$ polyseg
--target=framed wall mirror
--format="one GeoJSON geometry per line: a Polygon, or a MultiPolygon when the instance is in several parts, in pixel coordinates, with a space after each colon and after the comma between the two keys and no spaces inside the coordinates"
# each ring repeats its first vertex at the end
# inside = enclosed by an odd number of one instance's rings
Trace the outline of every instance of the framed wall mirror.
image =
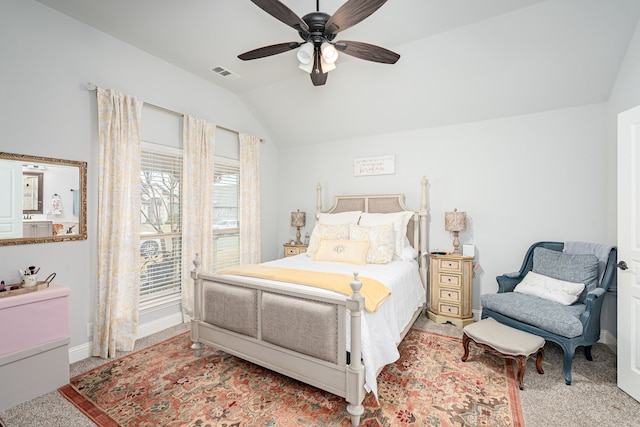
{"type": "Polygon", "coordinates": [[[86,193],[87,163],[83,162],[0,152],[0,246],[55,242],[87,239],[86,210],[86,193]]]}

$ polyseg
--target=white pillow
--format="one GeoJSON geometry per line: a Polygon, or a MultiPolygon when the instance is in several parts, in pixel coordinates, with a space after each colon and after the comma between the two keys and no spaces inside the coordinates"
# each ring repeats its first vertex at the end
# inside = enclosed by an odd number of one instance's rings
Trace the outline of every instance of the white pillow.
{"type": "Polygon", "coordinates": [[[366,256],[366,262],[370,264],[385,264],[389,262],[393,259],[395,245],[394,236],[394,230],[392,225],[388,224],[369,227],[349,224],[349,240],[367,240],[370,244],[366,256]]]}
{"type": "Polygon", "coordinates": [[[351,264],[366,265],[366,256],[369,245],[369,241],[365,240],[351,240],[329,239],[322,239],[320,243],[317,251],[314,256],[314,261],[339,262],[351,264]]]}
{"type": "Polygon", "coordinates": [[[407,242],[404,247],[401,255],[401,259],[405,261],[409,261],[413,260],[419,256],[419,252],[409,244],[407,242]]]}
{"type": "Polygon", "coordinates": [[[364,226],[374,226],[386,224],[393,224],[394,230],[394,238],[395,242],[394,253],[398,258],[402,258],[402,252],[404,248],[404,238],[406,235],[408,221],[413,217],[414,213],[410,211],[401,211],[403,212],[387,213],[370,213],[364,212],[360,217],[359,225],[364,226]]]}
{"type": "Polygon", "coordinates": [[[583,283],[577,283],[564,281],[546,276],[530,271],[520,283],[515,287],[514,292],[531,295],[557,302],[564,305],[570,305],[577,301],[585,286],[583,283]]]}
{"type": "Polygon", "coordinates": [[[319,223],[314,227],[306,253],[309,257],[313,257],[319,246],[322,239],[340,239],[349,240],[349,224],[342,224],[330,225],[319,223]]]}
{"type": "Polygon", "coordinates": [[[347,211],[349,212],[331,213],[322,213],[318,214],[318,222],[324,224],[330,225],[347,224],[357,224],[360,217],[362,211],[347,211]]]}

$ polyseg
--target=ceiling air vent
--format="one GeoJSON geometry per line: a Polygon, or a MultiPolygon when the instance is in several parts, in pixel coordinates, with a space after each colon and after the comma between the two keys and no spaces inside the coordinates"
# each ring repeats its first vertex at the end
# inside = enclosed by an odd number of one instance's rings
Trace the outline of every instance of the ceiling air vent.
{"type": "Polygon", "coordinates": [[[217,66],[212,68],[211,67],[211,71],[228,80],[235,80],[240,78],[241,77],[237,74],[221,66],[217,66]]]}

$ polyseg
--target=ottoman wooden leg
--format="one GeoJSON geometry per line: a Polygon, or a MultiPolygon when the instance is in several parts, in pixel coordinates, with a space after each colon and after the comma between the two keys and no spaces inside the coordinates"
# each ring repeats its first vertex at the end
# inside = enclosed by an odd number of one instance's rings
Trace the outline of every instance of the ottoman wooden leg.
{"type": "Polygon", "coordinates": [[[465,334],[463,334],[462,341],[464,350],[464,354],[461,359],[465,363],[469,355],[469,346],[470,338],[465,334]]]}
{"type": "Polygon", "coordinates": [[[544,374],[543,368],[542,367],[542,363],[544,355],[544,348],[540,348],[537,353],[536,362],[536,368],[539,374],[544,374]]]}
{"type": "Polygon", "coordinates": [[[524,390],[523,380],[525,372],[526,367],[526,363],[527,357],[523,356],[518,356],[514,359],[516,359],[518,367],[518,376],[517,374],[519,388],[520,390],[524,390]]]}

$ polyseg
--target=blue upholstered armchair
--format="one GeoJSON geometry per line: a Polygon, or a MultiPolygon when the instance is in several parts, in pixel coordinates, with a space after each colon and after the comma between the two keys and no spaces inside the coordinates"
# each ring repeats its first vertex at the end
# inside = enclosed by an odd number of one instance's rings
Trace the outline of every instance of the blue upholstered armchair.
{"type": "MultiPolygon", "coordinates": [[[[543,261],[541,257],[546,255],[545,263],[546,275],[557,279],[575,282],[587,281],[582,279],[585,257],[567,255],[563,254],[564,242],[538,242],[529,247],[519,272],[497,276],[499,288],[497,294],[485,294],[481,296],[482,318],[491,317],[504,324],[542,337],[560,345],[564,353],[563,372],[566,384],[570,385],[572,381],[572,361],[577,347],[584,346],[585,355],[588,360],[592,360],[591,347],[600,339],[600,315],[605,293],[616,278],[616,265],[617,251],[615,247],[611,248],[600,246],[599,262],[597,274],[592,272],[593,284],[584,290],[578,301],[567,306],[547,299],[512,291],[523,280],[529,271],[537,271],[534,267],[534,258],[541,266],[543,261]],[[554,262],[557,266],[558,276],[553,275],[554,262]]],[[[593,269],[593,260],[588,260],[589,268],[593,269]]]]}

